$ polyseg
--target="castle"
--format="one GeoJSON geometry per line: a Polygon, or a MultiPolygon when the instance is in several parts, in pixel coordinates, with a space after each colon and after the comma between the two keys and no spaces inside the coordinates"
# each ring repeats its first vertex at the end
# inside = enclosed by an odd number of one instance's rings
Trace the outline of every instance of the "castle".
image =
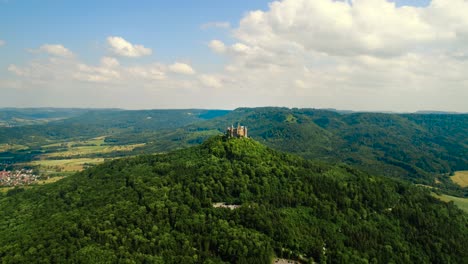
{"type": "Polygon", "coordinates": [[[227,128],[226,135],[229,137],[238,137],[236,138],[244,137],[248,138],[248,131],[246,126],[240,126],[239,123],[236,129],[233,125],[230,125],[232,126],[227,128]]]}

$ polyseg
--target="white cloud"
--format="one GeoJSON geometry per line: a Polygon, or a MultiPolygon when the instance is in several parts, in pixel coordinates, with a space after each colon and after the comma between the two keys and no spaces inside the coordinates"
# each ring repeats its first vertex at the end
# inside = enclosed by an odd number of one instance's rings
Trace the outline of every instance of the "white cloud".
{"type": "Polygon", "coordinates": [[[201,26],[202,29],[216,28],[225,29],[229,29],[231,26],[229,22],[222,21],[218,21],[216,22],[209,22],[202,25],[201,26]]]}
{"type": "Polygon", "coordinates": [[[0,46],[2,46],[6,44],[6,42],[5,41],[0,39],[0,46]]]}
{"type": "Polygon", "coordinates": [[[39,48],[39,52],[40,51],[47,53],[51,55],[60,57],[69,58],[73,57],[74,55],[71,51],[60,44],[44,44],[39,48]]]}
{"type": "Polygon", "coordinates": [[[120,68],[120,64],[118,60],[114,58],[110,57],[102,57],[100,61],[100,65],[96,66],[92,66],[82,63],[77,62],[75,69],[73,73],[73,78],[77,80],[82,81],[100,83],[116,83],[122,80],[122,69],[120,68]]]}
{"type": "Polygon", "coordinates": [[[219,77],[212,75],[204,74],[198,77],[201,83],[205,86],[212,88],[219,88],[223,87],[223,83],[221,79],[219,77]]]}
{"type": "Polygon", "coordinates": [[[195,72],[193,68],[189,65],[184,63],[177,62],[169,66],[169,70],[175,73],[185,74],[187,75],[191,75],[195,74],[195,72]]]}
{"type": "Polygon", "coordinates": [[[231,46],[231,50],[237,53],[242,54],[246,54],[250,53],[251,49],[251,48],[246,45],[242,43],[236,43],[231,46]]]}
{"type": "Polygon", "coordinates": [[[394,56],[403,54],[411,50],[417,50],[423,45],[431,45],[435,43],[443,44],[460,41],[458,35],[463,31],[467,32],[468,18],[461,10],[468,10],[468,2],[463,0],[455,0],[451,1],[443,0],[434,0],[428,8],[404,7],[397,8],[394,3],[383,0],[365,0],[343,1],[321,0],[285,0],[271,3],[268,11],[258,11],[250,12],[240,23],[240,27],[235,31],[235,36],[247,45],[270,49],[283,50],[289,46],[296,45],[305,49],[326,53],[335,56],[351,56],[363,54],[371,54],[375,56],[394,56]]]}
{"type": "Polygon", "coordinates": [[[138,57],[150,55],[152,54],[152,50],[149,48],[147,48],[142,45],[135,45],[127,41],[121,37],[113,36],[107,37],[107,41],[111,51],[117,55],[128,57],[138,57]]]}
{"type": "Polygon", "coordinates": [[[166,77],[165,67],[161,65],[157,64],[153,64],[155,65],[143,66],[139,66],[131,67],[127,69],[131,76],[148,80],[158,81],[165,80],[167,76],[166,77]]]}
{"type": "MultiPolygon", "coordinates": [[[[2,81],[24,89],[51,102],[61,94],[71,97],[60,102],[94,102],[96,106],[128,107],[139,108],[170,107],[231,108],[243,106],[278,105],[296,107],[332,107],[342,109],[413,111],[423,109],[467,111],[468,85],[468,24],[468,0],[433,0],[428,7],[397,7],[388,0],[356,0],[352,1],[322,0],[283,0],[273,2],[266,10],[247,12],[238,27],[225,36],[216,36],[207,44],[213,52],[223,57],[224,65],[213,65],[209,67],[218,69],[208,74],[197,68],[197,73],[190,65],[184,66],[180,61],[170,65],[159,63],[125,65],[114,58],[105,57],[96,65],[88,65],[74,57],[65,59],[59,56],[35,59],[24,65],[13,64],[8,67],[12,80],[2,81]],[[63,93],[64,88],[75,96],[63,93]],[[182,76],[173,72],[190,74],[182,76]]],[[[142,56],[142,50],[121,38],[114,37],[121,45],[110,46],[113,53],[122,56],[142,56]]]]}
{"type": "Polygon", "coordinates": [[[114,68],[120,66],[120,65],[119,61],[115,58],[111,57],[104,57],[102,58],[101,59],[101,65],[102,65],[109,68],[114,68]]]}
{"type": "MultiPolygon", "coordinates": [[[[214,40],[208,45],[215,53],[227,55],[228,63],[223,68],[233,81],[220,83],[227,91],[234,89],[241,91],[244,103],[256,104],[346,108],[364,110],[385,110],[412,111],[420,109],[449,109],[461,111],[468,111],[461,98],[468,95],[468,18],[465,14],[468,9],[468,0],[433,0],[428,7],[396,7],[393,2],[382,0],[363,0],[345,1],[323,0],[284,0],[271,3],[268,10],[248,12],[241,21],[238,28],[233,30],[233,45],[214,40]]],[[[204,83],[210,83],[210,78],[205,78],[204,83]]]]}
{"type": "Polygon", "coordinates": [[[218,40],[214,40],[210,41],[210,42],[208,46],[215,52],[218,53],[224,53],[226,51],[226,47],[224,43],[222,41],[218,40]]]}
{"type": "Polygon", "coordinates": [[[301,88],[303,89],[307,87],[306,83],[302,80],[295,80],[294,83],[296,86],[296,87],[301,88]]]}

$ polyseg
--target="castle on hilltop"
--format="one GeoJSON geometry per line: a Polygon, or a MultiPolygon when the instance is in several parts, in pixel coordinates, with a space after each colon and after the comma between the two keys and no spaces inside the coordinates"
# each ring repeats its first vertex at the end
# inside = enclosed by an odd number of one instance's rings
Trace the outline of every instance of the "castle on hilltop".
{"type": "Polygon", "coordinates": [[[244,137],[248,138],[248,130],[246,126],[240,126],[240,124],[239,123],[237,127],[232,126],[227,128],[226,135],[229,137],[235,137],[239,138],[244,137]]]}

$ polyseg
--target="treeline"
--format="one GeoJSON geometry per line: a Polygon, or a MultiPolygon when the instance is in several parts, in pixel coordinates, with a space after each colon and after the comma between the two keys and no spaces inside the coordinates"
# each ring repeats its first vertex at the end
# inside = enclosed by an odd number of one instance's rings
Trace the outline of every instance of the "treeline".
{"type": "Polygon", "coordinates": [[[273,256],[295,259],[310,263],[465,263],[468,259],[464,244],[468,244],[467,216],[451,203],[441,202],[432,197],[427,189],[415,187],[402,182],[369,175],[346,165],[329,165],[311,161],[272,150],[251,139],[228,139],[215,136],[200,146],[160,155],[150,155],[112,161],[67,178],[57,183],[23,191],[19,189],[9,191],[0,201],[0,259],[6,263],[40,263],[61,262],[92,263],[271,263],[273,256]],[[211,205],[216,202],[241,205],[239,209],[215,208],[211,205]]]}

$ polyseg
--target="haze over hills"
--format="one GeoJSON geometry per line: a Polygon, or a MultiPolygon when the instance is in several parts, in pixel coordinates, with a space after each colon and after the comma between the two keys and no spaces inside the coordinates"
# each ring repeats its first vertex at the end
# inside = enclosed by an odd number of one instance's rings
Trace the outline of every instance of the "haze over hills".
{"type": "Polygon", "coordinates": [[[345,165],[333,165],[314,162],[273,150],[251,139],[216,136],[209,139],[199,146],[159,155],[148,155],[112,161],[69,177],[56,183],[28,190],[16,189],[10,191],[0,201],[0,258],[7,263],[55,262],[63,260],[79,263],[149,262],[154,263],[271,263],[274,256],[313,262],[359,263],[363,262],[386,263],[462,263],[468,256],[464,246],[468,243],[467,216],[452,204],[439,201],[429,194],[429,190],[381,177],[373,176],[345,165]],[[239,205],[237,209],[217,208],[212,205],[218,202],[239,205]]]}

